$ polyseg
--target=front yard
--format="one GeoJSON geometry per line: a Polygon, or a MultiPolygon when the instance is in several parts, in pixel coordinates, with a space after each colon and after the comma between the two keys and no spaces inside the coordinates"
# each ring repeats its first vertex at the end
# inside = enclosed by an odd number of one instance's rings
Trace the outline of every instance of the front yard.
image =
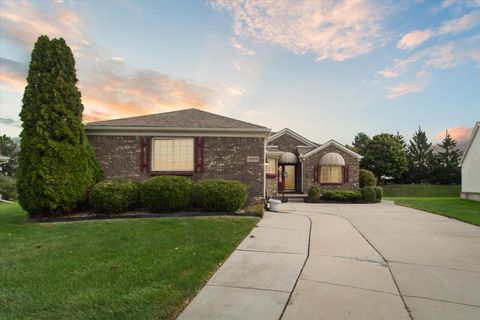
{"type": "Polygon", "coordinates": [[[480,202],[476,201],[461,199],[457,197],[396,197],[388,198],[397,204],[442,215],[476,225],[480,225],[480,202]]]}
{"type": "Polygon", "coordinates": [[[249,217],[227,217],[156,219],[138,219],[36,224],[26,222],[26,213],[16,204],[0,204],[0,319],[172,319],[196,293],[211,275],[255,225],[258,219],[249,217]]]}

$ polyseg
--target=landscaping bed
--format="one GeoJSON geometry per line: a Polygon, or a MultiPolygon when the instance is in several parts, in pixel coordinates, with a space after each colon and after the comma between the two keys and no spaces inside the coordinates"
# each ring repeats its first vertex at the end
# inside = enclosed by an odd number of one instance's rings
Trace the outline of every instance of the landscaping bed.
{"type": "Polygon", "coordinates": [[[64,223],[34,224],[26,223],[27,215],[18,204],[0,204],[0,289],[0,319],[173,319],[196,294],[214,272],[257,223],[258,218],[234,216],[230,217],[220,216],[173,219],[126,219],[64,223]]]}

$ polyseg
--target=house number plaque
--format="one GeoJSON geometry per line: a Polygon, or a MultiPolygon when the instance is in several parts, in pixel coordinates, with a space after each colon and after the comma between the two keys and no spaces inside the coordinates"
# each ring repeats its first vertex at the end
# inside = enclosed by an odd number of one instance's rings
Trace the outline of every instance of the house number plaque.
{"type": "Polygon", "coordinates": [[[259,162],[259,156],[247,156],[247,162],[250,163],[255,162],[259,162]]]}

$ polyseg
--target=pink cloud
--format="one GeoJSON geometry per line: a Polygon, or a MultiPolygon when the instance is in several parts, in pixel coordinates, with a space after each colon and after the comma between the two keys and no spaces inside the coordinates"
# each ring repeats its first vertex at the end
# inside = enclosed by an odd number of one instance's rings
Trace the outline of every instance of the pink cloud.
{"type": "MultiPolygon", "coordinates": [[[[211,88],[199,84],[192,80],[175,78],[155,70],[135,70],[129,67],[121,58],[110,55],[104,49],[89,38],[81,18],[61,3],[52,3],[51,10],[40,10],[31,3],[24,1],[2,1],[0,9],[1,31],[9,40],[19,45],[26,51],[31,49],[39,35],[46,34],[50,37],[64,37],[74,53],[79,81],[78,85],[82,93],[82,101],[85,106],[84,121],[99,120],[159,112],[190,107],[205,109],[212,107],[214,93],[211,88]]],[[[25,68],[18,67],[19,64],[2,58],[2,65],[9,67],[0,74],[0,82],[12,90],[22,92],[25,86],[25,68]]]]}
{"type": "Polygon", "coordinates": [[[421,92],[428,83],[431,75],[428,71],[422,71],[417,72],[415,81],[407,82],[403,82],[396,85],[388,88],[388,93],[386,98],[391,99],[397,98],[404,95],[417,92],[421,92]]]}
{"type": "Polygon", "coordinates": [[[430,38],[434,35],[434,33],[431,29],[427,29],[425,30],[417,30],[410,32],[403,36],[399,42],[398,41],[397,47],[401,49],[411,49],[416,47],[424,42],[430,38]]]}
{"type": "Polygon", "coordinates": [[[238,36],[258,42],[280,46],[298,54],[313,53],[320,60],[330,59],[337,61],[343,61],[368,52],[383,43],[380,25],[384,13],[382,5],[378,2],[372,3],[365,0],[325,1],[257,1],[225,0],[218,0],[214,2],[215,7],[230,11],[234,19],[234,32],[238,36]]]}
{"type": "Polygon", "coordinates": [[[439,140],[443,139],[445,136],[447,131],[450,135],[450,136],[458,142],[464,141],[468,141],[469,138],[472,132],[473,128],[461,127],[453,127],[445,130],[446,131],[441,131],[436,134],[436,138],[439,140]]]}

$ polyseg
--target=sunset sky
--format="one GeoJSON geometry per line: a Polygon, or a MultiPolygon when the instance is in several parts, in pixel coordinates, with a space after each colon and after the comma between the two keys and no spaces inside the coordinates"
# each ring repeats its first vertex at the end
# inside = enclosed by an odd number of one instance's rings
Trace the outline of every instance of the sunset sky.
{"type": "Polygon", "coordinates": [[[146,114],[194,107],[255,123],[277,130],[287,127],[319,143],[334,139],[342,143],[350,143],[357,132],[363,131],[370,135],[382,132],[401,132],[408,140],[420,124],[434,142],[438,142],[447,128],[458,140],[465,140],[476,121],[480,121],[480,0],[460,1],[304,1],[116,1],[2,1],[0,5],[0,133],[17,137],[21,129],[19,115],[29,58],[33,45],[39,35],[65,38],[75,55],[80,88],[85,109],[84,122],[146,114]]]}

